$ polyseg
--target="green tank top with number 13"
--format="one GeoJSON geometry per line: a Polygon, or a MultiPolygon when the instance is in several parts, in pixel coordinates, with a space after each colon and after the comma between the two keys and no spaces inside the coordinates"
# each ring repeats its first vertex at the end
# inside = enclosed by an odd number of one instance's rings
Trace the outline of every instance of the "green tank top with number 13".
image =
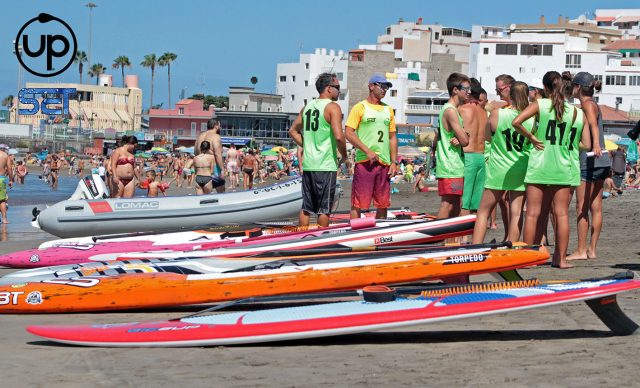
{"type": "MultiPolygon", "coordinates": [[[[356,133],[361,142],[378,155],[379,160],[381,164],[387,165],[391,164],[389,140],[389,130],[391,119],[391,114],[390,109],[386,104],[382,104],[383,109],[379,111],[370,106],[369,102],[363,101],[361,103],[364,107],[364,113],[356,133]]],[[[355,159],[356,163],[367,160],[367,155],[363,152],[357,149],[355,159]]]]}
{"type": "Polygon", "coordinates": [[[302,116],[303,120],[303,150],[304,150],[302,167],[304,171],[337,171],[337,160],[336,141],[332,133],[331,125],[325,120],[324,111],[327,105],[332,102],[330,99],[315,99],[305,106],[302,116]]]}

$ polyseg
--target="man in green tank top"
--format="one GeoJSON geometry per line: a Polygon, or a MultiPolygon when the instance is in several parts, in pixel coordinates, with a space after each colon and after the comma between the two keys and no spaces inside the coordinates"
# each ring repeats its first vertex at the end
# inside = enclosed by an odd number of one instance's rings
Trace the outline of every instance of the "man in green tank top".
{"type": "Polygon", "coordinates": [[[462,148],[468,145],[469,137],[463,128],[463,121],[457,108],[469,98],[470,88],[470,82],[468,76],[458,73],[452,73],[447,79],[447,87],[450,97],[448,101],[443,107],[439,116],[439,129],[436,144],[436,175],[438,182],[438,192],[441,197],[441,203],[437,218],[445,218],[459,215],[464,182],[464,159],[462,148]]]}
{"type": "Polygon", "coordinates": [[[342,128],[342,112],[340,107],[336,102],[340,92],[340,85],[336,75],[331,73],[321,73],[316,80],[316,88],[319,93],[319,97],[311,101],[303,108],[290,129],[289,134],[302,150],[302,159],[300,163],[303,173],[302,191],[303,195],[303,201],[302,208],[299,214],[299,225],[304,226],[309,225],[310,213],[318,214],[318,224],[322,226],[329,226],[329,217],[334,199],[335,193],[337,169],[347,156],[346,143],[342,128]]]}
{"type": "Polygon", "coordinates": [[[397,170],[397,143],[395,122],[393,109],[381,101],[392,84],[383,76],[375,75],[368,80],[369,96],[364,100],[354,105],[347,119],[345,132],[347,139],[356,149],[354,173],[352,185],[351,206],[351,218],[359,218],[361,209],[368,209],[372,200],[377,209],[376,218],[386,218],[387,210],[390,205],[390,188],[389,177],[395,175],[397,170]]]}

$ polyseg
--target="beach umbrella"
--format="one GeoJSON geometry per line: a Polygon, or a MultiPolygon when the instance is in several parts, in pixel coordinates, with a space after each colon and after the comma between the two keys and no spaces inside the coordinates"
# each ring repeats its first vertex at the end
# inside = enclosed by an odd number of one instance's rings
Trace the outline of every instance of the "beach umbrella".
{"type": "Polygon", "coordinates": [[[609,151],[616,150],[618,147],[618,145],[613,141],[606,139],[605,138],[605,143],[604,145],[605,149],[609,151]]]}
{"type": "Polygon", "coordinates": [[[421,156],[424,152],[419,149],[420,148],[409,146],[400,146],[402,147],[398,147],[398,155],[408,157],[421,156]]]}
{"type": "Polygon", "coordinates": [[[272,151],[279,152],[287,153],[288,151],[285,147],[281,146],[276,146],[271,149],[272,151]]]}
{"type": "Polygon", "coordinates": [[[180,152],[185,153],[194,154],[194,147],[182,147],[182,149],[180,149],[180,152]]]}
{"type": "Polygon", "coordinates": [[[64,149],[65,153],[67,150],[68,152],[77,154],[78,152],[74,147],[70,146],[66,146],[64,149]]]}
{"type": "Polygon", "coordinates": [[[169,153],[169,151],[164,148],[160,147],[154,147],[151,149],[151,153],[153,154],[158,153],[169,153]]]}
{"type": "Polygon", "coordinates": [[[430,151],[430,147],[428,146],[423,146],[419,148],[419,150],[425,153],[429,152],[430,151]]]}
{"type": "Polygon", "coordinates": [[[152,156],[151,154],[144,152],[143,153],[139,153],[135,154],[135,157],[139,157],[145,159],[151,158],[152,156]]]}
{"type": "Polygon", "coordinates": [[[261,154],[263,156],[278,156],[278,152],[277,151],[269,150],[267,151],[262,151],[261,154]]]}
{"type": "Polygon", "coordinates": [[[8,151],[9,155],[14,155],[18,154],[18,150],[13,148],[10,148],[8,151]]]}

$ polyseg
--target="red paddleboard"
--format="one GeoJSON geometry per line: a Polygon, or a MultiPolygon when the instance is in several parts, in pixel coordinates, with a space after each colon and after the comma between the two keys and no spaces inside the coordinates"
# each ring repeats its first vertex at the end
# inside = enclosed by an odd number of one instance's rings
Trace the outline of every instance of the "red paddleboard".
{"type": "Polygon", "coordinates": [[[465,286],[457,288],[423,292],[421,296],[409,298],[375,298],[383,302],[354,301],[265,310],[236,312],[203,316],[194,316],[167,321],[63,326],[29,326],[27,332],[61,343],[89,346],[128,347],[155,347],[202,346],[256,343],[331,336],[380,330],[523,310],[577,301],[585,301],[605,324],[616,334],[623,335],[631,334],[639,327],[621,311],[616,302],[616,294],[640,288],[640,281],[635,279],[603,279],[573,282],[561,282],[535,285],[528,281],[465,286]]]}

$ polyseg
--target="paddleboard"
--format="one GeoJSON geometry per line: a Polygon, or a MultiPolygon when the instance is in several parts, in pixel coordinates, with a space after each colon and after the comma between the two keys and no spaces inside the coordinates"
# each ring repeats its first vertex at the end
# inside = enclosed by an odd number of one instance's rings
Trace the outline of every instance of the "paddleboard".
{"type": "Polygon", "coordinates": [[[584,300],[605,324],[616,334],[625,335],[634,333],[638,326],[623,313],[617,304],[616,294],[640,288],[640,281],[635,279],[599,280],[530,285],[526,281],[515,285],[506,284],[500,285],[471,286],[468,291],[461,287],[462,292],[439,290],[433,295],[426,291],[423,296],[409,298],[401,297],[389,302],[374,303],[362,300],[266,310],[246,311],[191,317],[167,321],[58,326],[28,326],[27,332],[60,343],[88,346],[121,347],[159,347],[210,346],[257,343],[332,336],[398,328],[537,308],[584,300]]]}

